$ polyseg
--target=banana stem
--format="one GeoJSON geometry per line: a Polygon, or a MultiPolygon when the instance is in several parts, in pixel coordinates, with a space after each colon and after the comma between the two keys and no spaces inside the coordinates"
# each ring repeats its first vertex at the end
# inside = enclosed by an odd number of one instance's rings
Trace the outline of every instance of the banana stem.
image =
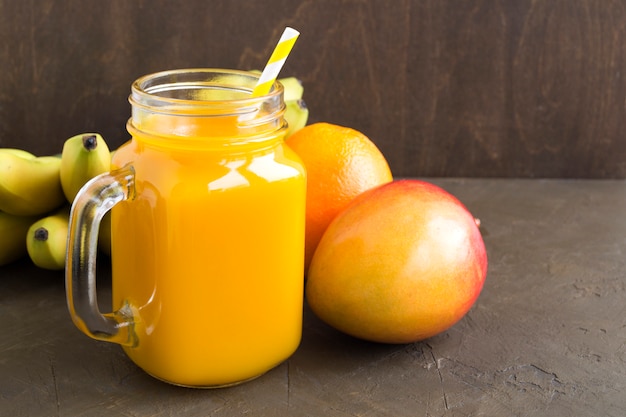
{"type": "Polygon", "coordinates": [[[43,227],[39,227],[41,228],[36,229],[34,233],[34,239],[38,241],[42,241],[43,242],[48,240],[49,234],[48,230],[43,227]]]}
{"type": "Polygon", "coordinates": [[[92,135],[87,135],[83,136],[82,140],[84,148],[88,151],[92,151],[97,148],[98,143],[96,135],[90,134],[92,135]]]}

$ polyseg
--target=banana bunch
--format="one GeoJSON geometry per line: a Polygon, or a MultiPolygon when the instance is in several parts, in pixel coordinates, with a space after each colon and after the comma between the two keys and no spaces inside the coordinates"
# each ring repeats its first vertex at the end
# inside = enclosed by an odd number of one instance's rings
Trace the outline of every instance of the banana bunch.
{"type": "MultiPolygon", "coordinates": [[[[283,117],[287,122],[288,128],[285,139],[306,125],[309,115],[309,111],[303,99],[304,88],[300,79],[293,77],[279,78],[278,80],[283,86],[284,90],[283,97],[286,109],[283,117]]],[[[257,74],[261,74],[261,71],[257,70],[250,71],[257,74]]]]}
{"type": "MultiPolygon", "coordinates": [[[[103,138],[97,133],[86,133],[71,137],[65,141],[61,154],[54,156],[44,156],[38,157],[24,150],[11,148],[0,148],[0,266],[13,262],[28,255],[35,265],[45,269],[58,270],[65,268],[65,260],[70,206],[81,187],[94,176],[110,171],[111,153],[103,138]]],[[[105,237],[101,246],[105,252],[110,253],[110,244],[105,237]]],[[[108,229],[102,234],[107,235],[108,229]]]]}

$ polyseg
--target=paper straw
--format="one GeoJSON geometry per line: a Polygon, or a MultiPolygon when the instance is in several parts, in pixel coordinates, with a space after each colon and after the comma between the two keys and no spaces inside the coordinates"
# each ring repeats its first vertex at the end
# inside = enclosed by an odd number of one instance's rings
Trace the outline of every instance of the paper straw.
{"type": "Polygon", "coordinates": [[[256,97],[268,94],[277,77],[294,45],[300,33],[293,28],[287,27],[284,31],[266,65],[252,93],[252,97],[256,97]]]}

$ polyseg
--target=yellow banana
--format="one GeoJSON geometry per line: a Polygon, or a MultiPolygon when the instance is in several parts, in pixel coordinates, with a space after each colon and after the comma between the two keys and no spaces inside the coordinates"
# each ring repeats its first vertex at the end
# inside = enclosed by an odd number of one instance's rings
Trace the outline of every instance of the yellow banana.
{"type": "Polygon", "coordinates": [[[45,214],[61,206],[65,201],[60,182],[59,172],[60,174],[61,159],[53,156],[35,157],[24,157],[12,152],[0,152],[0,210],[10,214],[26,216],[45,214]]]}
{"type": "Polygon", "coordinates": [[[308,120],[309,112],[304,101],[300,99],[300,100],[285,102],[286,109],[283,117],[287,121],[288,129],[285,138],[289,137],[291,135],[305,126],[308,120]]]}
{"type": "Polygon", "coordinates": [[[94,177],[110,170],[111,154],[107,145],[103,138],[98,133],[86,133],[71,137],[65,141],[62,152],[61,157],[60,179],[63,191],[68,201],[72,203],[76,195],[83,185],[94,177]]]}
{"type": "Polygon", "coordinates": [[[24,239],[29,228],[38,218],[31,216],[15,216],[4,212],[0,212],[0,266],[8,264],[26,256],[27,252],[27,248],[24,239]]]}
{"type": "Polygon", "coordinates": [[[64,207],[52,215],[43,218],[32,224],[28,230],[26,236],[26,244],[28,255],[35,265],[41,268],[52,270],[59,270],[64,269],[66,255],[69,218],[69,208],[64,207]]]}
{"type": "Polygon", "coordinates": [[[16,148],[0,148],[0,152],[5,152],[20,156],[24,158],[29,158],[31,159],[37,157],[28,151],[16,148]]]}

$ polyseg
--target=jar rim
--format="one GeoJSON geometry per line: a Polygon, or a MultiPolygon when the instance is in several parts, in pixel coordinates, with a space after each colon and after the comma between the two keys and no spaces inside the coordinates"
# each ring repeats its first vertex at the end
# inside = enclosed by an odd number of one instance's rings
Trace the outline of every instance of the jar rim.
{"type": "Polygon", "coordinates": [[[152,108],[167,107],[169,112],[178,109],[184,111],[190,107],[197,109],[208,109],[217,108],[224,110],[225,106],[235,109],[249,109],[253,107],[258,107],[265,101],[275,99],[283,93],[283,87],[279,82],[275,82],[268,94],[256,97],[251,97],[252,91],[261,75],[249,71],[215,68],[187,68],[161,71],[145,75],[135,80],[131,86],[131,94],[128,99],[133,106],[138,105],[152,108]],[[207,99],[197,95],[192,97],[191,92],[209,88],[240,93],[237,97],[231,97],[227,99],[207,99]]]}
{"type": "Polygon", "coordinates": [[[252,97],[252,92],[258,81],[260,75],[250,71],[209,68],[192,68],[186,69],[168,70],[145,75],[133,82],[129,99],[131,106],[130,130],[135,129],[144,133],[162,137],[169,136],[178,138],[191,137],[197,142],[197,138],[209,137],[216,143],[219,137],[231,143],[236,136],[250,138],[285,129],[284,113],[286,108],[283,95],[284,89],[281,83],[275,82],[268,94],[252,97]],[[219,133],[213,130],[214,123],[221,123],[230,129],[218,129],[219,133]]]}

